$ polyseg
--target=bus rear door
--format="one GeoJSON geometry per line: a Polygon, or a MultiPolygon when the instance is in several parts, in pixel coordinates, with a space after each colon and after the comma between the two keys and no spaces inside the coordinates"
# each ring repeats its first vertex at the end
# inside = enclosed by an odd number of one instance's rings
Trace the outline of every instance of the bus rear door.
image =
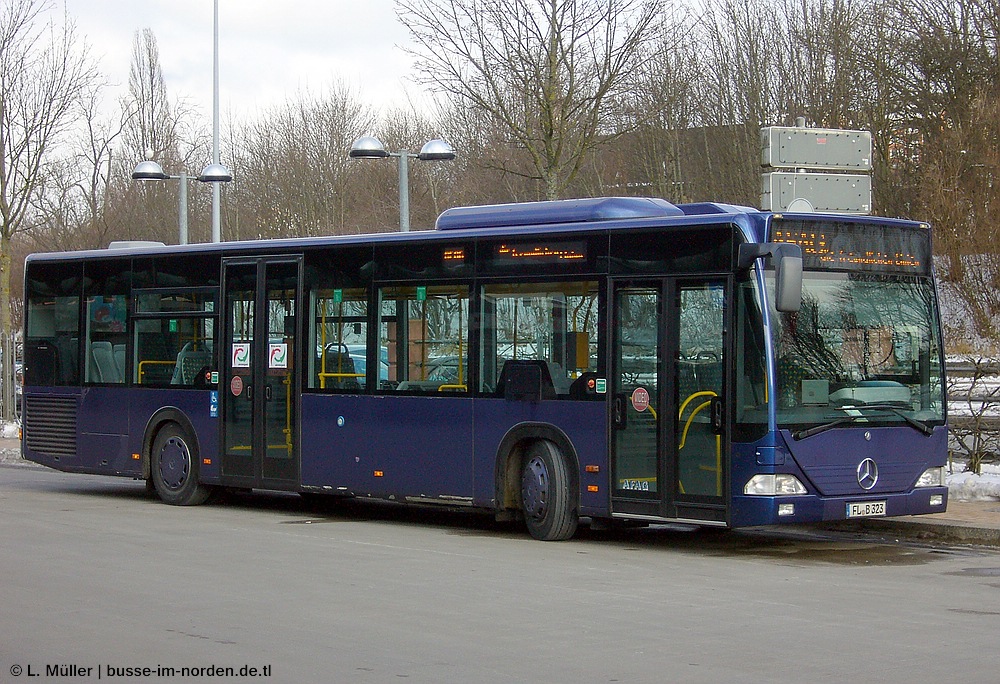
{"type": "Polygon", "coordinates": [[[612,432],[612,511],[629,517],[670,518],[724,524],[728,518],[725,504],[728,438],[725,432],[726,361],[725,346],[727,279],[670,279],[617,281],[612,285],[612,368],[610,405],[612,432]]]}

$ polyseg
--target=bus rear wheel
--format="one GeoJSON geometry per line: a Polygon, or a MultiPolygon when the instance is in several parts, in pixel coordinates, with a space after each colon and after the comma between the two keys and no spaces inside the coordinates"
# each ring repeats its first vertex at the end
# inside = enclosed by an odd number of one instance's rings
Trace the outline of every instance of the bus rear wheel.
{"type": "Polygon", "coordinates": [[[556,541],[570,539],[576,531],[578,521],[571,479],[567,461],[556,446],[550,441],[541,440],[531,443],[525,454],[521,474],[521,492],[522,506],[528,531],[534,538],[545,541],[556,541]]]}
{"type": "Polygon", "coordinates": [[[185,429],[176,423],[168,423],[159,430],[153,443],[151,453],[151,477],[156,493],[163,502],[173,505],[198,505],[207,501],[211,493],[210,488],[198,482],[198,472],[199,458],[196,442],[185,429]]]}

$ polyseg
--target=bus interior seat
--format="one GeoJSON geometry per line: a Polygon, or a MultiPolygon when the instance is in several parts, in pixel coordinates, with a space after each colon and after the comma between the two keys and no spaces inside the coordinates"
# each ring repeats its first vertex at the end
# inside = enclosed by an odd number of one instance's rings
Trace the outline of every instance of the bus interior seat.
{"type": "Polygon", "coordinates": [[[199,370],[207,366],[211,368],[213,361],[213,353],[206,349],[194,349],[193,343],[187,342],[178,354],[170,385],[192,385],[199,370]]]}
{"type": "Polygon", "coordinates": [[[522,400],[539,401],[545,399],[555,399],[557,395],[551,376],[548,362],[543,360],[509,360],[504,363],[497,386],[496,394],[510,400],[522,400]]]}
{"type": "Polygon", "coordinates": [[[354,361],[348,351],[331,350],[326,352],[326,359],[325,372],[328,374],[332,373],[337,375],[327,378],[325,385],[326,389],[338,389],[354,391],[360,391],[362,387],[361,382],[363,378],[350,377],[356,373],[354,361]]]}
{"type": "Polygon", "coordinates": [[[56,347],[59,353],[59,371],[61,379],[65,382],[77,382],[79,373],[79,338],[62,335],[58,335],[55,341],[56,347]]]}
{"type": "Polygon", "coordinates": [[[115,344],[113,347],[113,357],[119,378],[123,381],[125,377],[125,344],[115,344]]]}
{"type": "Polygon", "coordinates": [[[60,352],[54,343],[48,340],[29,341],[24,348],[24,365],[26,372],[30,374],[31,383],[38,385],[51,385],[56,383],[57,374],[61,372],[60,363],[60,352]]]}
{"type": "Polygon", "coordinates": [[[111,342],[104,340],[91,341],[91,350],[90,381],[104,383],[121,383],[124,379],[119,374],[115,362],[113,348],[111,342]]]}
{"type": "Polygon", "coordinates": [[[554,390],[557,395],[568,395],[571,383],[571,380],[561,365],[548,360],[547,365],[550,377],[554,390]]]}

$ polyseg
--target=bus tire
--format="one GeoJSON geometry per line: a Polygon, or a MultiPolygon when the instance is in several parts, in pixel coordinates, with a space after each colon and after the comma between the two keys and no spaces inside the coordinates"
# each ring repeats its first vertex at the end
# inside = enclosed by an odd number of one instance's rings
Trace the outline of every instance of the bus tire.
{"type": "Polygon", "coordinates": [[[521,473],[521,492],[522,508],[529,533],[536,539],[544,541],[559,541],[571,538],[577,529],[578,520],[572,483],[567,461],[556,446],[548,440],[536,440],[529,445],[524,455],[521,473]]]}
{"type": "Polygon", "coordinates": [[[196,442],[186,430],[175,422],[168,422],[158,431],[152,445],[150,457],[151,477],[156,493],[163,502],[173,505],[199,505],[208,500],[212,490],[198,481],[199,454],[196,442]]]}

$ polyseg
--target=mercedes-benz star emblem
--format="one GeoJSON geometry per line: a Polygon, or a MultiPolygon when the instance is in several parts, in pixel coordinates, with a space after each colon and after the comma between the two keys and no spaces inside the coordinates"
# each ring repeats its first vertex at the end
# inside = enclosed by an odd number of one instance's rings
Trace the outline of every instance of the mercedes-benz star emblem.
{"type": "Polygon", "coordinates": [[[857,471],[857,477],[859,485],[865,490],[869,490],[874,487],[878,480],[878,467],[874,460],[870,458],[866,458],[860,462],[857,471]]]}

